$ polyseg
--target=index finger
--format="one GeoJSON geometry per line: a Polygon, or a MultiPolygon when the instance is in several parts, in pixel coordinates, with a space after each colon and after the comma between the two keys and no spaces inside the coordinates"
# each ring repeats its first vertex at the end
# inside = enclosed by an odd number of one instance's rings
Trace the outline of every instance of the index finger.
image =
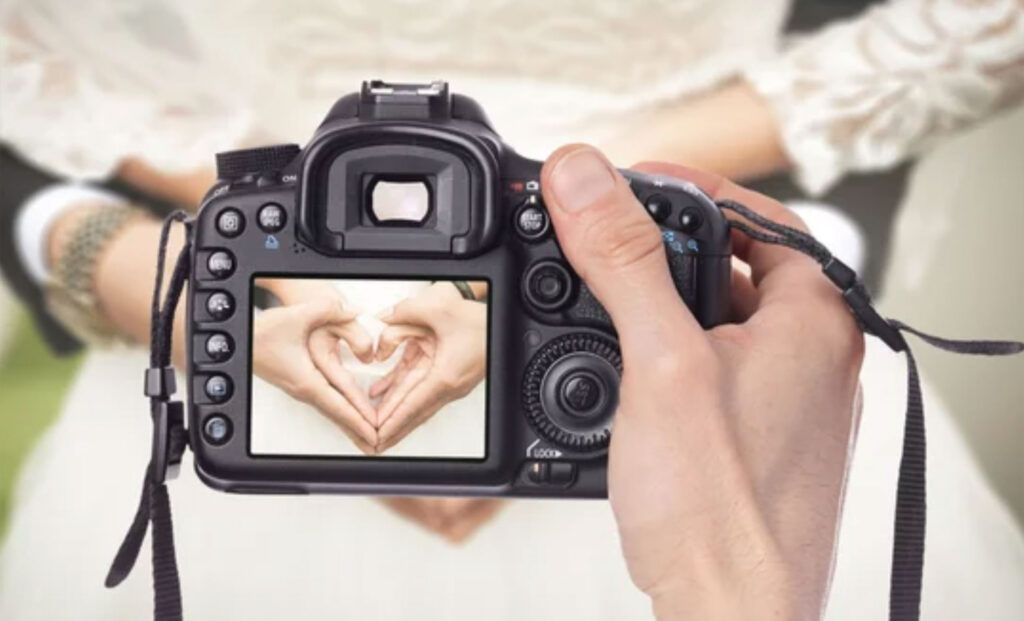
{"type": "MultiPolygon", "coordinates": [[[[814,291],[827,282],[821,274],[820,267],[813,259],[788,247],[771,244],[755,240],[736,230],[732,232],[733,253],[751,267],[751,281],[769,300],[780,290],[792,290],[796,288],[806,291],[809,284],[814,291]]],[[[720,175],[675,164],[655,162],[645,162],[636,165],[633,169],[645,173],[666,175],[692,182],[715,201],[730,200],[743,204],[763,216],[774,221],[808,233],[809,229],[798,215],[777,201],[757,192],[743,187],[720,175]]],[[[723,214],[730,220],[744,220],[736,214],[727,211],[723,214]]]]}

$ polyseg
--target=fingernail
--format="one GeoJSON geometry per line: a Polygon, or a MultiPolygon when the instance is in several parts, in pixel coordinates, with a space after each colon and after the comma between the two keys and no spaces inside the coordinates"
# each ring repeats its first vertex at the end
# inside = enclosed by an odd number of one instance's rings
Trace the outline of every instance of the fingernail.
{"type": "Polygon", "coordinates": [[[616,182],[612,168],[605,158],[591,147],[583,147],[566,155],[556,164],[550,176],[550,181],[558,204],[564,211],[573,212],[579,211],[595,202],[613,190],[616,182]]]}

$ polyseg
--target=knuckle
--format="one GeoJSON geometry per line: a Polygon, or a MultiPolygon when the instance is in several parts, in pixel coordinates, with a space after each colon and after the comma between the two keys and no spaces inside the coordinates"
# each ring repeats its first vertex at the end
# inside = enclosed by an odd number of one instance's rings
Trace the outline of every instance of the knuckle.
{"type": "Polygon", "coordinates": [[[445,370],[438,373],[436,379],[439,386],[445,393],[453,393],[461,386],[461,379],[459,374],[451,370],[445,370]]]}
{"type": "Polygon", "coordinates": [[[314,395],[314,388],[311,382],[303,379],[301,380],[296,380],[292,382],[288,391],[294,397],[302,401],[310,401],[314,395]]]}
{"type": "Polygon", "coordinates": [[[586,248],[598,256],[611,268],[626,268],[648,261],[662,253],[662,238],[658,229],[651,220],[639,214],[630,217],[622,218],[608,210],[604,215],[594,218],[586,227],[582,240],[586,248]]]}

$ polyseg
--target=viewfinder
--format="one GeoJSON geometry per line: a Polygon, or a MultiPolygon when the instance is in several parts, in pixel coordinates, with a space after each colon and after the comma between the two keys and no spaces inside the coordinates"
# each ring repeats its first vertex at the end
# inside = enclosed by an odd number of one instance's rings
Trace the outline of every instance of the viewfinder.
{"type": "Polygon", "coordinates": [[[397,226],[417,226],[423,224],[430,214],[430,191],[427,183],[421,180],[401,180],[377,179],[370,187],[368,206],[373,219],[378,224],[397,226]]]}

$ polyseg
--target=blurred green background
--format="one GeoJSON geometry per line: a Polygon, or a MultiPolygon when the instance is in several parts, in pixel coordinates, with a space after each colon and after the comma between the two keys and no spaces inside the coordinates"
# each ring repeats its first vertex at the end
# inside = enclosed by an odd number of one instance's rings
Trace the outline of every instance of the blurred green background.
{"type": "Polygon", "coordinates": [[[46,347],[28,317],[19,311],[10,317],[12,325],[6,346],[0,348],[0,541],[6,531],[7,520],[13,499],[13,486],[22,463],[37,439],[59,412],[61,404],[80,361],[80,356],[57,358],[46,347]]]}

